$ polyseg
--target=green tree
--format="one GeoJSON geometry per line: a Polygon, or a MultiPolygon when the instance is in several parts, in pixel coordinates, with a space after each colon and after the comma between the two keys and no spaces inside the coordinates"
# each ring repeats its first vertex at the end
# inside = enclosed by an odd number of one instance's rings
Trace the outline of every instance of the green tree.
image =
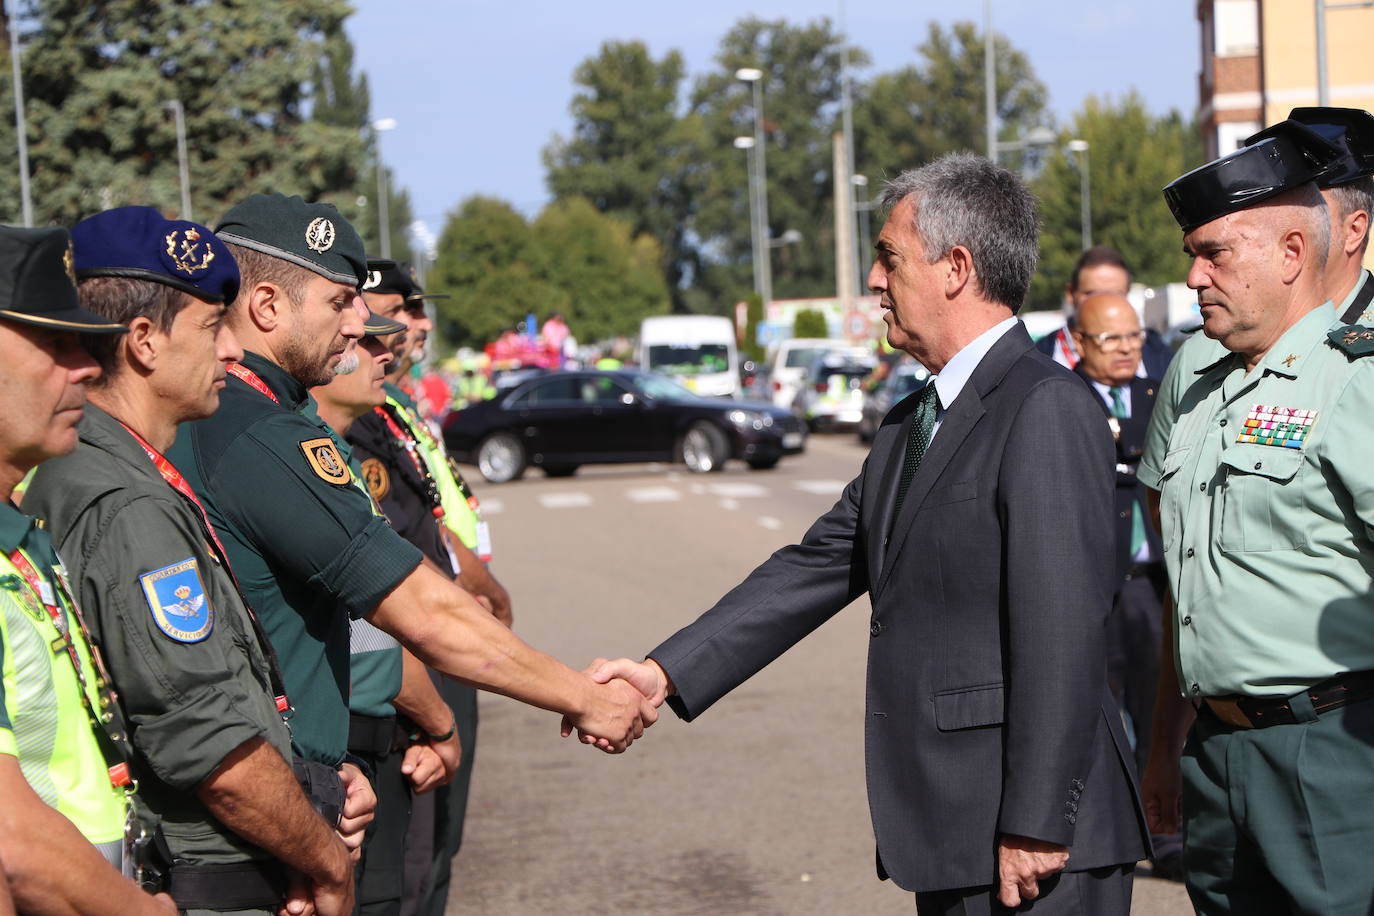
{"type": "Polygon", "coordinates": [[[530,267],[531,238],[528,223],[509,203],[492,197],[474,196],[465,200],[449,215],[437,245],[437,256],[428,278],[427,290],[451,294],[449,300],[436,300],[440,334],[450,345],[482,344],[494,339],[503,329],[515,326],[529,311],[546,309],[551,298],[565,306],[566,295],[537,283],[530,267]]]}
{"type": "Polygon", "coordinates": [[[792,337],[800,339],[807,338],[825,338],[829,336],[827,321],[824,313],[818,310],[810,309],[802,309],[795,314],[792,337]]]}
{"type": "Polygon", "coordinates": [[[1118,102],[1089,97],[1060,136],[1055,151],[1046,158],[1043,171],[1032,186],[1040,201],[1042,218],[1041,257],[1029,300],[1031,307],[1058,307],[1072,266],[1082,250],[1080,211],[1080,158],[1064,149],[1070,139],[1087,140],[1092,242],[1120,249],[1138,281],[1153,285],[1180,280],[1187,267],[1180,252],[1181,236],[1159,190],[1171,180],[1202,163],[1204,154],[1198,128],[1175,111],[1159,117],[1149,113],[1141,97],[1133,91],[1118,102]]]}
{"type": "Polygon", "coordinates": [[[345,0],[300,0],[286,5],[265,0],[154,2],[146,0],[30,0],[32,32],[26,36],[23,60],[36,221],[69,223],[105,206],[142,202],[175,214],[180,209],[175,127],[165,103],[176,98],[185,108],[195,217],[210,222],[247,192],[279,190],[345,205],[356,199],[365,141],[355,128],[309,117],[316,98],[313,83],[327,36],[337,34],[350,9],[345,0]]]}
{"type": "Polygon", "coordinates": [[[624,221],[636,237],[647,232],[662,246],[661,271],[673,291],[694,271],[698,257],[686,231],[693,198],[687,187],[698,125],[695,119],[680,117],[680,99],[684,68],[681,54],[671,50],[660,60],[653,60],[643,42],[605,42],[597,55],[582,62],[574,72],[575,93],[571,105],[574,125],[571,137],[556,137],[543,152],[549,190],[559,199],[578,197],[586,199],[598,210],[624,221]]]}
{"type": "MultiPolygon", "coordinates": [[[[948,32],[932,21],[926,41],[916,48],[920,62],[895,72],[879,75],[860,89],[854,115],[856,171],[875,179],[889,179],[951,151],[972,150],[986,155],[984,68],[984,37],[972,22],[956,22],[948,32]]],[[[1027,56],[1001,35],[993,35],[996,48],[996,104],[1002,140],[1023,136],[1030,128],[1045,123],[1047,90],[1035,75],[1027,56]]]]}
{"type": "MultiPolygon", "coordinates": [[[[695,81],[689,112],[701,119],[701,146],[689,185],[698,198],[690,228],[702,247],[702,266],[684,300],[692,310],[721,312],[751,289],[751,251],[746,156],[733,146],[733,138],[754,133],[753,86],[734,77],[737,68],[750,67],[762,70],[770,239],[792,228],[804,234],[801,243],[770,250],[775,298],[805,297],[834,292],[832,134],[838,127],[841,90],[841,41],[827,18],[801,26],[749,17],[736,24],[722,40],[714,71],[695,81]]],[[[865,51],[855,48],[850,51],[851,66],[862,67],[869,61],[865,51]]]]}

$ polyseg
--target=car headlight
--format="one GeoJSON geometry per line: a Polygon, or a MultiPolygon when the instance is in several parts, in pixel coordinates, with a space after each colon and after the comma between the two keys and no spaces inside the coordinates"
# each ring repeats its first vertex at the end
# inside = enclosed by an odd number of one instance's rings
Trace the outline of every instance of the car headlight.
{"type": "Polygon", "coordinates": [[[773,425],[773,419],[770,415],[741,409],[734,409],[729,412],[728,417],[736,426],[753,428],[757,431],[773,425]]]}

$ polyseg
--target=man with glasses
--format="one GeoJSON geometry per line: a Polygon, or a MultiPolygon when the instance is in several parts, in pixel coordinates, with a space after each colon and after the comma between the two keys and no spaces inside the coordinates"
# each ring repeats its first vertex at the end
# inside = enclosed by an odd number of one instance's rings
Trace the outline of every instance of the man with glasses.
{"type": "MultiPolygon", "coordinates": [[[[1082,301],[1072,339],[1081,358],[1074,370],[1093,390],[1110,426],[1115,446],[1115,498],[1116,590],[1107,626],[1108,676],[1112,691],[1134,730],[1136,767],[1141,773],[1148,758],[1150,729],[1157,684],[1165,576],[1159,536],[1147,509],[1146,492],[1136,475],[1158,389],[1158,380],[1137,376],[1146,336],[1135,311],[1124,295],[1099,293],[1082,301]]],[[[1153,836],[1155,875],[1179,880],[1181,839],[1176,835],[1153,836]]]]}

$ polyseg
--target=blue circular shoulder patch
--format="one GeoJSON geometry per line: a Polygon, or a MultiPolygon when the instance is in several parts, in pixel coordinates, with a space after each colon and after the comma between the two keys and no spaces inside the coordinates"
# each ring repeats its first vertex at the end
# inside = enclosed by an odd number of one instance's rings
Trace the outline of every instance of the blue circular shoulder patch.
{"type": "Polygon", "coordinates": [[[205,639],[212,631],[214,618],[195,558],[188,558],[179,562],[139,576],[155,624],[166,636],[179,642],[192,643],[205,639]]]}

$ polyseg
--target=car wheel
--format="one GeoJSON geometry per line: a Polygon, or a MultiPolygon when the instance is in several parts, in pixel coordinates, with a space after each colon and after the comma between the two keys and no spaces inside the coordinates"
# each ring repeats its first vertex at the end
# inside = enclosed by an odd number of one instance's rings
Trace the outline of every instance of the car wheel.
{"type": "Polygon", "coordinates": [[[555,478],[571,477],[575,474],[579,466],[575,464],[567,464],[563,465],[547,465],[543,466],[543,470],[546,477],[555,478]]]}
{"type": "Polygon", "coordinates": [[[520,441],[512,434],[507,432],[500,432],[489,435],[478,446],[476,461],[479,470],[488,482],[500,483],[518,479],[524,472],[527,460],[524,447],[520,441]]]}
{"type": "Polygon", "coordinates": [[[749,467],[754,470],[767,470],[775,468],[779,461],[779,457],[775,456],[764,459],[751,459],[747,462],[749,467]]]}
{"type": "Polygon", "coordinates": [[[712,472],[721,470],[727,457],[728,443],[724,433],[711,423],[704,421],[698,421],[688,428],[682,440],[682,457],[689,470],[696,473],[712,472]]]}

